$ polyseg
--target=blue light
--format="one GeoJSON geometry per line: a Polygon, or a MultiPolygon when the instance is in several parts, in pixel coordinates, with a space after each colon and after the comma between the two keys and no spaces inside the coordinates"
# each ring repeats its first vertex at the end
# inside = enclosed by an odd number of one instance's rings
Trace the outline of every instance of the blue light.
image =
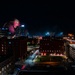
{"type": "Polygon", "coordinates": [[[11,42],[8,43],[11,44],[11,42]]]}
{"type": "Polygon", "coordinates": [[[45,35],[49,36],[51,34],[48,32],[47,31],[45,35]]]}
{"type": "Polygon", "coordinates": [[[20,68],[17,68],[17,70],[20,70],[20,68]]]}
{"type": "Polygon", "coordinates": [[[8,34],[11,34],[11,32],[8,32],[8,34]]]}
{"type": "Polygon", "coordinates": [[[21,25],[21,27],[25,27],[25,25],[21,25]]]}
{"type": "Polygon", "coordinates": [[[62,35],[63,35],[63,32],[59,33],[62,35]]]}
{"type": "Polygon", "coordinates": [[[4,28],[1,29],[4,30],[4,28]]]}
{"type": "Polygon", "coordinates": [[[58,37],[63,36],[63,32],[58,33],[56,36],[60,36],[58,37]]]}

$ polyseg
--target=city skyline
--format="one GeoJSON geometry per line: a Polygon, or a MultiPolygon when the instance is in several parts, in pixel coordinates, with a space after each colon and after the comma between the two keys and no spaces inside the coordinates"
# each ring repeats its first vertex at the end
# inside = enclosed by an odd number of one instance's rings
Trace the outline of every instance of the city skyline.
{"type": "Polygon", "coordinates": [[[21,22],[22,23],[28,24],[27,25],[27,29],[28,27],[29,31],[33,33],[38,31],[39,32],[50,30],[51,31],[58,31],[71,32],[75,33],[74,27],[75,24],[74,19],[75,21],[75,16],[73,8],[74,8],[73,6],[69,7],[71,6],[62,6],[62,3],[59,7],[59,5],[57,6],[56,4],[42,3],[35,3],[35,4],[31,2],[27,3],[23,1],[14,2],[14,1],[10,3],[10,0],[8,4],[8,2],[6,3],[4,3],[4,2],[0,4],[1,11],[0,14],[1,12],[0,17],[0,26],[3,26],[4,23],[10,21],[15,18],[19,19],[21,22]]]}
{"type": "Polygon", "coordinates": [[[67,72],[67,74],[72,71],[72,73],[75,72],[75,12],[74,8],[75,10],[73,3],[72,5],[67,2],[58,2],[53,1],[53,3],[49,1],[49,2],[44,1],[36,2],[28,1],[28,4],[27,1],[23,0],[13,1],[15,0],[10,1],[4,0],[6,1],[1,0],[0,3],[0,75],[26,75],[26,73],[33,72],[37,73],[36,72],[40,73],[43,72],[47,74],[48,73],[52,73],[56,74],[58,73],[62,74],[66,72],[67,72]]]}

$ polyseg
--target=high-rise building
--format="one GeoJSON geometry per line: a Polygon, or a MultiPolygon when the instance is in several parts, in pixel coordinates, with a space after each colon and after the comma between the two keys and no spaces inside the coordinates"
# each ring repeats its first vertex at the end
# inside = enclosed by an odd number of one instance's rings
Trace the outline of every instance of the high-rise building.
{"type": "MultiPolygon", "coordinates": [[[[8,42],[7,37],[4,37],[0,38],[0,55],[6,55],[10,54],[8,50],[8,42]]],[[[13,52],[11,51],[10,51],[11,53],[13,52]]]]}
{"type": "Polygon", "coordinates": [[[13,55],[13,49],[11,47],[9,50],[9,42],[7,38],[8,37],[3,37],[1,38],[0,39],[0,75],[3,75],[9,72],[14,69],[15,61],[15,59],[13,55]]]}
{"type": "Polygon", "coordinates": [[[24,58],[26,56],[27,48],[27,38],[25,37],[16,37],[18,38],[10,39],[9,40],[9,49],[12,49],[13,51],[14,56],[16,59],[20,58],[24,58]]]}
{"type": "Polygon", "coordinates": [[[4,37],[0,39],[0,55],[9,55],[7,56],[11,55],[15,55],[14,56],[16,59],[25,57],[26,56],[27,48],[27,38],[25,37],[19,37],[12,39],[7,39],[7,37],[4,37]]]}

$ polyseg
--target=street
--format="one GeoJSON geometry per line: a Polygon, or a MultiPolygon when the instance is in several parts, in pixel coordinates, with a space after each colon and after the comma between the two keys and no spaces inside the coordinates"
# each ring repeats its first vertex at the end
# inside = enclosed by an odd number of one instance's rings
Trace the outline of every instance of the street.
{"type": "MultiPolygon", "coordinates": [[[[21,68],[21,70],[24,70],[26,66],[27,67],[28,65],[33,66],[35,63],[33,62],[34,59],[36,59],[36,54],[39,53],[39,50],[35,50],[33,54],[28,56],[28,58],[26,60],[24,60],[25,61],[20,63],[19,61],[18,63],[15,64],[20,64],[21,65],[23,64],[22,68],[21,68]]],[[[14,71],[14,74],[12,74],[12,75],[16,75],[17,73],[20,69],[17,69],[14,71]]],[[[11,74],[10,75],[11,75],[11,74]]]]}

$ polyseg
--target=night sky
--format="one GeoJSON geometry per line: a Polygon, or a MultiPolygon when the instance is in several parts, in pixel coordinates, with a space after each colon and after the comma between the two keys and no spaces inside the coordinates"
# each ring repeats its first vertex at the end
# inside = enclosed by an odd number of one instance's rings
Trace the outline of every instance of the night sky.
{"type": "Polygon", "coordinates": [[[64,31],[65,33],[70,32],[71,32],[75,33],[75,9],[73,5],[67,4],[68,5],[64,4],[66,5],[60,3],[59,6],[56,2],[55,4],[53,3],[47,2],[41,3],[37,2],[35,3],[31,2],[27,2],[20,0],[22,1],[16,1],[14,2],[13,0],[13,2],[10,0],[9,4],[6,0],[6,2],[0,2],[0,27],[3,26],[4,23],[12,20],[15,18],[17,18],[21,23],[26,24],[26,26],[29,32],[33,33],[34,35],[36,32],[41,33],[39,32],[54,31],[64,31]]]}

